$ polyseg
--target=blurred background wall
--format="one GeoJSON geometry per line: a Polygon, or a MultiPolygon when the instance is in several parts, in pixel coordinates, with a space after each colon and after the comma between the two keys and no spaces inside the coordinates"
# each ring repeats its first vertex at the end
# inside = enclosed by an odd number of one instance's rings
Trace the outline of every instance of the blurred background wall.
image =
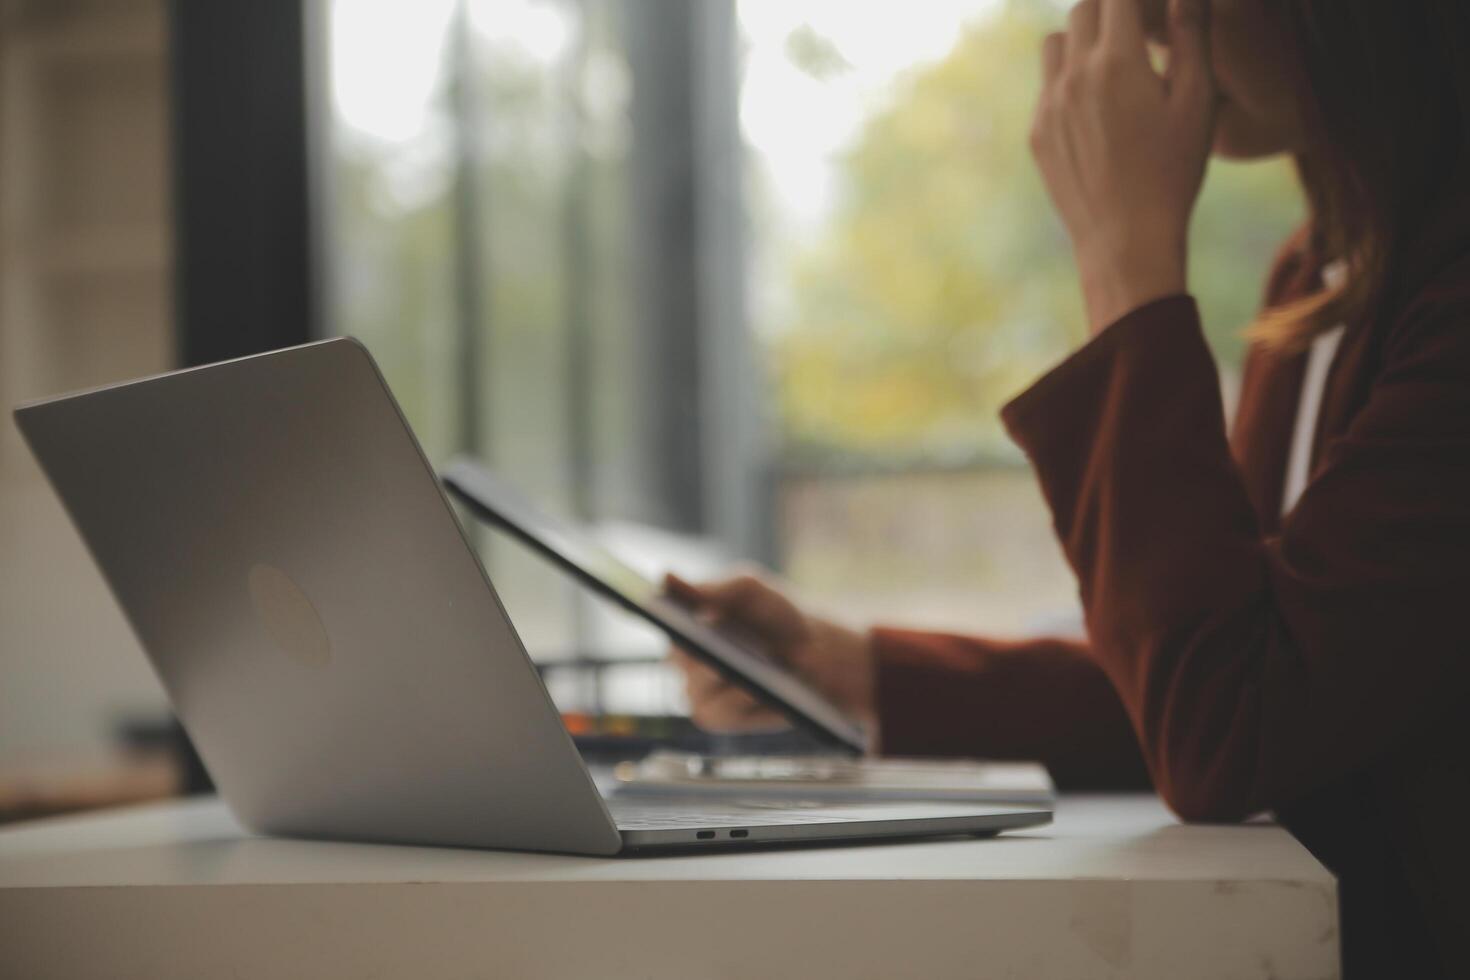
{"type": "Polygon", "coordinates": [[[160,713],[163,701],[157,683],[80,542],[13,427],[8,409],[17,402],[164,370],[172,365],[166,20],[164,0],[0,0],[0,404],[7,409],[0,423],[0,770],[99,751],[123,717],[160,713]]]}

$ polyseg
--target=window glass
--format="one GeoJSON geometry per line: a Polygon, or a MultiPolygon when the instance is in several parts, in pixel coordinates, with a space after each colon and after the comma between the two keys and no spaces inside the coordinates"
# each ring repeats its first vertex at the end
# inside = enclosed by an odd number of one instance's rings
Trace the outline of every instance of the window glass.
{"type": "MultiPolygon", "coordinates": [[[[1064,5],[1052,0],[954,0],[862,5],[829,0],[695,0],[652,8],[643,0],[329,0],[324,52],[329,83],[327,168],[334,329],[366,340],[435,464],[462,450],[480,454],[548,509],[585,520],[664,526],[678,541],[614,528],[633,551],[699,571],[703,544],[773,562],[814,607],[850,617],[1001,634],[1075,627],[1075,592],[1032,477],[995,418],[1001,405],[1083,340],[1082,311],[1068,244],[1031,163],[1025,138],[1036,93],[1041,37],[1064,22],[1064,5]],[[664,262],[695,250],[687,333],[653,327],[646,292],[664,262]],[[765,521],[767,537],[733,535],[716,519],[734,500],[765,521]],[[751,350],[754,370],[729,352],[732,329],[751,350]],[[730,304],[705,280],[723,275],[737,284],[730,304]]],[[[1272,252],[1301,215],[1287,162],[1212,166],[1195,224],[1191,273],[1229,389],[1272,252]]],[[[583,655],[657,658],[661,640],[587,600],[535,558],[481,534],[490,571],[533,655],[547,661],[583,655]]],[[[643,665],[605,684],[618,704],[651,711],[677,700],[660,669],[643,665]]]]}
{"type": "MultiPolygon", "coordinates": [[[[748,1],[739,4],[745,56],[741,101],[754,236],[753,322],[772,382],[779,431],[780,543],[786,571],[809,594],[850,613],[940,627],[1012,633],[1063,625],[1075,606],[1075,587],[1055,544],[1047,511],[1023,462],[998,425],[999,407],[1084,339],[1084,320],[1069,247],[1030,159],[1026,140],[1037,89],[1041,39],[1063,22],[1065,4],[1043,0],[979,0],[859,6],[826,0],[748,1]]],[[[1191,273],[1213,346],[1232,387],[1242,353],[1241,331],[1253,314],[1274,248],[1300,217],[1289,166],[1275,162],[1248,166],[1214,163],[1195,223],[1191,273]]]]}

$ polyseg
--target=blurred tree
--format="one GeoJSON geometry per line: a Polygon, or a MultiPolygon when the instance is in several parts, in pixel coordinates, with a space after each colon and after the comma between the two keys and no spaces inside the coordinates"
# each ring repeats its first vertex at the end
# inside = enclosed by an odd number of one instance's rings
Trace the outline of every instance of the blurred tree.
{"type": "Polygon", "coordinates": [[[587,38],[579,48],[535,55],[514,37],[473,34],[469,78],[456,79],[454,60],[446,53],[418,136],[394,143],[357,131],[341,131],[333,143],[333,167],[336,325],[368,342],[430,457],[437,462],[464,448],[459,416],[462,345],[459,320],[467,284],[456,279],[456,224],[478,220],[480,253],[471,274],[480,309],[478,364],[481,452],[491,453],[537,489],[559,500],[567,482],[569,310],[587,310],[593,358],[612,366],[591,385],[600,456],[616,458],[630,439],[631,413],[619,383],[630,355],[626,254],[626,107],[616,91],[623,67],[610,3],[558,6],[571,36],[587,38]],[[456,154],[474,143],[471,180],[482,214],[458,212],[456,154]],[[568,248],[574,234],[589,253],[577,279],[571,275],[568,248]],[[471,85],[474,97],[457,107],[451,97],[454,84],[471,85]],[[596,100],[585,77],[589,62],[601,70],[596,100]]]}
{"type": "MultiPolygon", "coordinates": [[[[1053,0],[1012,0],[969,28],[946,59],[901,78],[890,104],[872,117],[838,167],[843,196],[826,233],[793,265],[793,317],[775,333],[770,349],[788,455],[966,457],[1009,450],[996,416],[1001,404],[1083,339],[1083,316],[1069,246],[1032,165],[1026,139],[1036,94],[1040,40],[1060,22],[1053,0]]],[[[1214,348],[1228,369],[1240,360],[1240,330],[1254,314],[1264,273],[1277,243],[1300,218],[1301,206],[1288,164],[1278,161],[1253,166],[1214,164],[1195,221],[1191,276],[1214,348]]],[[[835,71],[826,45],[806,27],[788,45],[788,56],[800,67],[814,60],[835,71]]]]}

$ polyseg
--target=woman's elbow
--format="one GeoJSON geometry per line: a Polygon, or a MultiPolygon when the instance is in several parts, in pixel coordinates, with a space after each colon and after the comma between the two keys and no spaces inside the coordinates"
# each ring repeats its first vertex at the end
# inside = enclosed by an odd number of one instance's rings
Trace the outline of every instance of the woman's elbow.
{"type": "Polygon", "coordinates": [[[1183,821],[1191,823],[1239,823],[1265,808],[1255,798],[1253,774],[1222,756],[1204,757],[1192,753],[1172,754],[1167,763],[1153,766],[1154,783],[1160,796],[1168,807],[1183,821]]]}
{"type": "Polygon", "coordinates": [[[1168,807],[1183,821],[1189,823],[1212,823],[1217,824],[1238,823],[1250,816],[1253,811],[1233,798],[1193,788],[1186,791],[1175,789],[1165,790],[1161,788],[1160,794],[1168,807]]]}

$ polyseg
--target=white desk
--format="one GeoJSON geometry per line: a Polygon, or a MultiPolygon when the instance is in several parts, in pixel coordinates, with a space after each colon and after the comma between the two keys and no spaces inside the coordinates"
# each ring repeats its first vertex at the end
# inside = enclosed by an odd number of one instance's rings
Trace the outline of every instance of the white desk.
{"type": "Polygon", "coordinates": [[[1336,889],[1333,877],[1285,832],[1272,826],[1180,827],[1151,797],[1064,797],[1055,826],[993,839],[638,859],[609,859],[294,841],[246,837],[216,801],[157,805],[0,831],[0,978],[18,978],[397,978],[862,978],[1261,978],[1323,980],[1339,976],[1336,889]]]}

